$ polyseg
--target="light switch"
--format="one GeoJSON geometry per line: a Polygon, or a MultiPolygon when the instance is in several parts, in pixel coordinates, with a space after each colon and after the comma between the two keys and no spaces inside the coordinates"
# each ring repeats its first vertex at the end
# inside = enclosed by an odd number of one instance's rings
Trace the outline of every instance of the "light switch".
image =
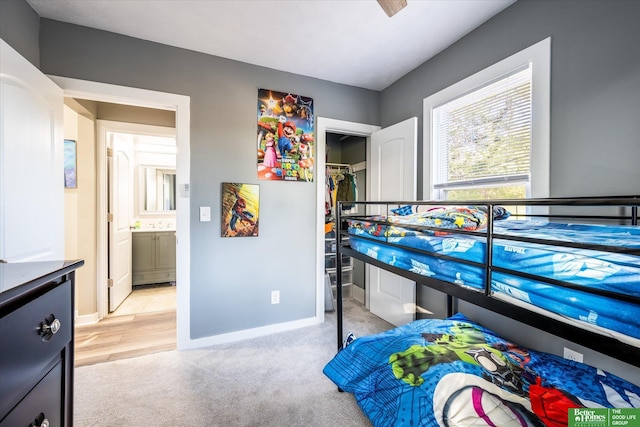
{"type": "Polygon", "coordinates": [[[211,221],[211,212],[210,207],[206,206],[202,206],[204,207],[200,207],[200,221],[203,222],[207,222],[211,221]]]}
{"type": "Polygon", "coordinates": [[[185,183],[180,186],[179,187],[181,191],[180,193],[181,197],[185,198],[189,198],[190,194],[190,185],[189,183],[185,183]]]}

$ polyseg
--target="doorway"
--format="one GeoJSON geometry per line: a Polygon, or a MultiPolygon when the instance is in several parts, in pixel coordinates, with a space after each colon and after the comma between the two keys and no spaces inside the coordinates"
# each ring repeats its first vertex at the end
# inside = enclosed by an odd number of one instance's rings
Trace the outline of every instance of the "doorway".
{"type": "MultiPolygon", "coordinates": [[[[177,258],[176,265],[176,278],[180,285],[176,290],[176,330],[175,334],[178,350],[198,347],[190,338],[190,207],[190,104],[190,100],[188,96],[167,93],[81,80],[55,76],[48,77],[62,88],[66,97],[158,109],[175,112],[175,123],[177,138],[176,179],[177,194],[176,241],[177,258]]],[[[97,305],[94,309],[96,320],[107,316],[106,278],[108,269],[106,248],[107,234],[107,193],[106,179],[98,185],[97,203],[98,221],[96,241],[96,273],[94,277],[97,305]]],[[[98,147],[96,158],[96,176],[106,176],[106,147],[98,147]]],[[[164,333],[173,334],[169,330],[164,333]]]]}
{"type": "MultiPolygon", "coordinates": [[[[109,217],[107,238],[102,252],[107,254],[108,276],[97,282],[107,284],[108,313],[96,322],[86,323],[79,322],[76,326],[76,366],[112,360],[176,348],[176,199],[175,195],[176,157],[175,122],[173,116],[166,126],[156,126],[100,120],[99,118],[114,116],[113,110],[132,112],[128,106],[101,108],[98,102],[98,120],[91,119],[91,135],[96,134],[96,142],[89,138],[89,130],[77,135],[80,151],[89,149],[88,145],[104,147],[108,154],[104,160],[107,164],[101,169],[107,172],[105,178],[96,173],[94,165],[96,154],[78,158],[78,170],[93,171],[95,182],[93,192],[88,190],[91,180],[87,179],[82,182],[85,192],[73,194],[83,217],[92,214],[83,207],[90,205],[89,199],[95,200],[103,181],[107,182],[107,196],[109,217]],[[145,246],[155,252],[138,251],[139,258],[154,258],[150,269],[136,271],[133,249],[137,238],[158,244],[152,247],[145,246]],[[163,333],[158,333],[158,325],[162,325],[163,333]]],[[[91,234],[79,224],[77,234],[87,240],[99,228],[97,219],[91,234]]]]}
{"type": "MultiPolygon", "coordinates": [[[[380,129],[379,126],[365,124],[319,117],[317,122],[318,132],[318,158],[315,160],[319,170],[326,170],[327,134],[334,134],[339,135],[338,139],[344,136],[355,136],[364,138],[365,142],[365,162],[368,163],[370,152],[371,134],[380,129]]],[[[316,241],[317,241],[316,257],[317,272],[316,281],[317,299],[317,312],[322,319],[324,318],[325,284],[325,231],[324,227],[325,221],[325,181],[317,179],[317,218],[316,223],[318,224],[316,241]]],[[[365,200],[369,198],[368,195],[370,184],[370,175],[366,174],[364,185],[365,191],[365,200]]]]}
{"type": "MultiPolygon", "coordinates": [[[[328,275],[332,290],[335,298],[336,265],[334,245],[335,235],[335,219],[338,212],[337,200],[349,200],[364,201],[366,193],[366,179],[367,167],[366,163],[367,151],[366,137],[359,135],[353,135],[331,132],[326,132],[326,165],[325,182],[328,201],[325,205],[325,269],[328,275]]],[[[349,297],[368,307],[365,294],[365,271],[364,262],[348,257],[343,259],[341,270],[343,281],[344,296],[349,297]]],[[[351,207],[343,205],[341,214],[364,214],[364,206],[355,205],[351,207]]]]}
{"type": "Polygon", "coordinates": [[[159,304],[166,305],[171,290],[158,289],[161,284],[176,286],[176,218],[177,214],[176,199],[176,149],[175,128],[150,125],[97,120],[98,144],[107,148],[108,237],[107,242],[108,268],[107,295],[109,316],[124,311],[119,309],[123,303],[128,302],[125,312],[129,313],[134,310],[154,311],[154,307],[141,299],[143,295],[150,294],[149,302],[158,299],[159,304]],[[135,305],[128,300],[136,299],[135,305]],[[131,294],[136,290],[135,298],[131,294]]]}
{"type": "MultiPolygon", "coordinates": [[[[326,132],[349,135],[357,135],[366,138],[366,162],[367,166],[366,183],[366,200],[415,200],[416,191],[417,118],[414,117],[381,130],[379,126],[374,126],[323,118],[318,118],[318,153],[324,154],[326,149],[326,132]]],[[[407,280],[393,282],[382,278],[385,273],[379,273],[380,269],[370,265],[365,265],[367,286],[364,300],[368,299],[368,308],[375,314],[393,324],[400,324],[413,317],[415,301],[415,285],[410,285],[407,280]]],[[[317,242],[318,273],[317,280],[318,300],[323,299],[321,259],[324,255],[323,242],[324,223],[320,217],[323,212],[321,208],[324,204],[324,192],[318,189],[318,226],[317,242]]],[[[321,168],[325,167],[324,157],[318,163],[321,168]]],[[[370,214],[379,212],[366,212],[370,214]]]]}

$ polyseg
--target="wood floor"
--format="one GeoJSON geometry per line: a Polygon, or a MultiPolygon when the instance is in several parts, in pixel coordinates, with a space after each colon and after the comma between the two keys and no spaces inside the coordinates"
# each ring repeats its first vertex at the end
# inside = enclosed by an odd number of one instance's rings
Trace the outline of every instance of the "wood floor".
{"type": "Polygon", "coordinates": [[[74,361],[76,367],[176,349],[176,343],[175,286],[144,289],[140,292],[134,291],[117,310],[108,317],[95,324],[76,326],[75,333],[74,361]]]}

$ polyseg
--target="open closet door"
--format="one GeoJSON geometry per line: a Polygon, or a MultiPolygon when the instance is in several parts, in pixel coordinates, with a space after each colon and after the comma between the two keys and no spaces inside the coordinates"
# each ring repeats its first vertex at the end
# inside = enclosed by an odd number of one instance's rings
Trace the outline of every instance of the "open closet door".
{"type": "Polygon", "coordinates": [[[0,211],[0,259],[10,262],[52,260],[64,260],[64,180],[63,157],[63,91],[39,70],[4,41],[0,39],[0,211]]]}
{"type": "MultiPolygon", "coordinates": [[[[417,117],[407,120],[376,132],[371,135],[371,145],[369,165],[369,201],[415,200],[417,193],[417,166],[416,162],[417,154],[417,117]]],[[[367,264],[367,272],[369,296],[369,307],[371,312],[392,324],[398,326],[414,320],[415,314],[415,283],[399,276],[367,264]]],[[[368,214],[387,214],[384,212],[368,212],[368,214]]]]}

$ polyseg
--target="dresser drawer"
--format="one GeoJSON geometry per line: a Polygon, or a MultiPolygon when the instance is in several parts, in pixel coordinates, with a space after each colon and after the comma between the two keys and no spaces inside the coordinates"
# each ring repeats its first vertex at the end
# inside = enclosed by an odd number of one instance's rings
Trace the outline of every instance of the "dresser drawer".
{"type": "MultiPolygon", "coordinates": [[[[71,342],[73,333],[71,282],[67,281],[10,313],[0,319],[0,379],[0,415],[5,413],[12,407],[35,385],[55,359],[60,359],[62,350],[71,342]],[[47,324],[51,325],[48,329],[47,324]]],[[[59,397],[61,390],[58,382],[58,392],[54,395],[59,397]]]]}
{"type": "Polygon", "coordinates": [[[58,362],[51,370],[35,387],[5,418],[0,421],[0,427],[30,426],[34,424],[40,426],[47,425],[42,421],[46,419],[49,427],[57,427],[62,426],[62,396],[60,392],[60,387],[63,371],[62,362],[58,362]]]}

